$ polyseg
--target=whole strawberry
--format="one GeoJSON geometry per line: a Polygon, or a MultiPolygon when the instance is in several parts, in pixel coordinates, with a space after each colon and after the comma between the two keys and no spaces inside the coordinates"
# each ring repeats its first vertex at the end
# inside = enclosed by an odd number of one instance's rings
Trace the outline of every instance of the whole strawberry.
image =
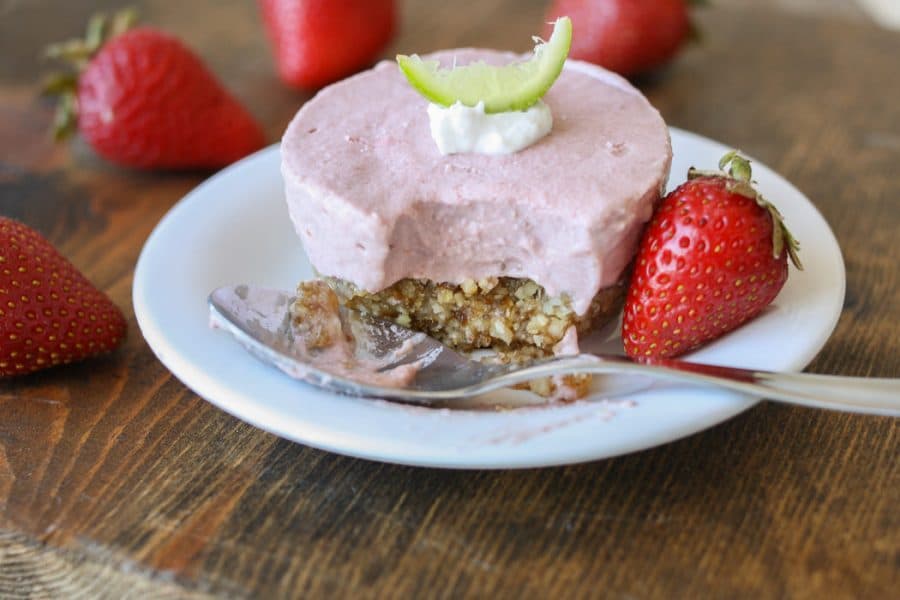
{"type": "Polygon", "coordinates": [[[568,15],[573,21],[573,36],[570,57],[594,63],[626,76],[638,74],[657,68],[671,60],[690,35],[691,28],[688,9],[689,0],[555,0],[548,9],[547,20],[551,22],[560,16],[568,15]]]}
{"type": "Polygon", "coordinates": [[[76,128],[95,151],[110,161],[124,166],[147,169],[217,168],[229,164],[262,147],[265,141],[263,132],[247,111],[223,88],[195,54],[174,37],[150,27],[130,29],[130,13],[123,13],[110,21],[102,17],[94,18],[89,26],[87,38],[53,46],[47,52],[52,56],[70,60],[79,68],[78,76],[59,76],[50,82],[47,90],[62,96],[56,123],[57,138],[65,137],[76,128]]]}
{"type": "Polygon", "coordinates": [[[0,377],[26,374],[45,368],[75,361],[113,350],[125,339],[126,322],[120,310],[45,239],[30,227],[6,217],[0,217],[0,377]]]}
{"type": "Polygon", "coordinates": [[[395,28],[395,9],[393,0],[259,0],[259,6],[273,49],[280,77],[288,85],[300,88],[317,88],[338,80],[370,64],[391,39],[395,28]]]}
{"type": "Polygon", "coordinates": [[[750,162],[733,151],[722,159],[719,168],[728,172],[710,173],[690,169],[689,180],[665,197],[643,234],[625,304],[622,335],[626,353],[639,361],[675,357],[719,337],[757,316],[777,296],[788,276],[788,255],[797,268],[801,268],[797,255],[798,245],[786,228],[778,211],[752,188],[750,162]]]}

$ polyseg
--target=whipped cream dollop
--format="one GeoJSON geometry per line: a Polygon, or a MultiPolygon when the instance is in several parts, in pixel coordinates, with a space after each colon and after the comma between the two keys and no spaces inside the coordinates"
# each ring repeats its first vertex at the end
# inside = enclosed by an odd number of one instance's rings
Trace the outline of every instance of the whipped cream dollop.
{"type": "Polygon", "coordinates": [[[429,117],[431,134],[440,152],[444,155],[462,153],[474,153],[494,155],[515,153],[533,144],[548,134],[552,128],[553,120],[550,108],[541,100],[525,111],[512,111],[497,113],[486,113],[482,101],[473,107],[464,105],[458,102],[448,107],[430,103],[427,110],[429,117]]]}

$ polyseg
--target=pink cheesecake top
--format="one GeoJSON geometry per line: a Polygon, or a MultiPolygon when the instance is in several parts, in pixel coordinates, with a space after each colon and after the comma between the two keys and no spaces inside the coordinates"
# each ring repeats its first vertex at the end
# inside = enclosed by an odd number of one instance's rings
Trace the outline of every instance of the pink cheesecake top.
{"type": "MultiPolygon", "coordinates": [[[[568,61],[563,73],[544,98],[555,118],[552,132],[528,148],[510,155],[440,154],[430,134],[426,100],[416,93],[391,61],[322,90],[300,110],[287,129],[282,142],[282,167],[290,216],[313,266],[322,274],[346,279],[364,290],[377,291],[407,277],[454,283],[493,276],[530,277],[553,295],[568,294],[577,313],[585,312],[596,292],[616,282],[633,257],[640,232],[667,180],[672,155],[667,127],[656,110],[626,80],[585,62],[568,61]]],[[[508,63],[518,56],[489,50],[460,49],[431,55],[445,64],[484,60],[490,63],[508,63]]]]}

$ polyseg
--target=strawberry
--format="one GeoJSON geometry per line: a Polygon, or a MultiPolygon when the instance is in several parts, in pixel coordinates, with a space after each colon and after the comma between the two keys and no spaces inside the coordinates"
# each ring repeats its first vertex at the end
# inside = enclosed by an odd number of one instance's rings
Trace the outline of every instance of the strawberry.
{"type": "Polygon", "coordinates": [[[288,85],[299,88],[317,88],[338,80],[370,64],[391,39],[395,28],[395,9],[393,0],[259,0],[259,7],[272,45],[281,79],[288,85]]]}
{"type": "Polygon", "coordinates": [[[0,217],[0,377],[27,374],[44,368],[76,361],[114,349],[125,339],[126,322],[120,310],[102,292],[97,289],[41,235],[26,225],[6,217],[0,217]]]}
{"type": "Polygon", "coordinates": [[[571,58],[589,61],[626,76],[636,75],[656,68],[668,62],[677,52],[690,35],[691,29],[688,8],[689,0],[555,0],[548,9],[547,20],[553,22],[557,17],[569,15],[573,23],[573,38],[570,53],[571,58]]]}
{"type": "Polygon", "coordinates": [[[125,166],[148,169],[217,168],[228,164],[262,147],[265,141],[263,132],[247,111],[223,88],[195,54],[175,38],[159,30],[147,27],[131,29],[130,13],[123,13],[110,20],[96,16],[89,25],[87,38],[53,46],[47,50],[50,56],[71,60],[78,68],[80,74],[57,76],[48,83],[48,91],[62,96],[56,122],[57,138],[65,137],[76,128],[96,152],[112,162],[125,166]]]}
{"type": "Polygon", "coordinates": [[[643,234],[625,304],[622,335],[626,353],[639,361],[678,356],[723,335],[755,317],[773,301],[788,277],[788,256],[797,268],[801,268],[797,253],[799,246],[786,228],[779,212],[752,187],[750,161],[731,151],[720,161],[720,172],[710,173],[690,169],[689,180],[664,198],[643,234]]]}

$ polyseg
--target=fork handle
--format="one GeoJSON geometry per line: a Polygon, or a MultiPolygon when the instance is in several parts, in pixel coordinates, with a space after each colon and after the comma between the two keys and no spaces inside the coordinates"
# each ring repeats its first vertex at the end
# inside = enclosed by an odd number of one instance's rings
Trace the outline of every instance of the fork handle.
{"type": "Polygon", "coordinates": [[[565,372],[618,373],[632,373],[660,378],[712,385],[778,401],[811,407],[900,417],[900,378],[868,378],[796,373],[781,373],[702,364],[670,359],[647,364],[637,363],[623,357],[597,357],[590,354],[552,359],[554,370],[558,374],[565,363],[565,372]]]}

